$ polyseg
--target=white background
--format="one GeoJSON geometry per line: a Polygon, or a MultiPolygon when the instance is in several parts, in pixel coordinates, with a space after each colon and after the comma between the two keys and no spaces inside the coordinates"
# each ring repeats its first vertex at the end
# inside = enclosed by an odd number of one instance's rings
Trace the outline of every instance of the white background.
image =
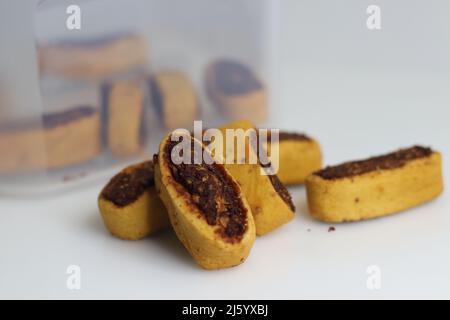
{"type": "MultiPolygon", "coordinates": [[[[303,186],[291,188],[297,208],[296,218],[289,224],[256,241],[250,256],[243,265],[226,270],[206,271],[199,269],[172,233],[165,232],[137,242],[121,241],[110,236],[103,225],[95,202],[103,181],[97,185],[78,191],[52,197],[36,198],[0,198],[0,298],[312,298],[450,298],[450,207],[448,191],[435,201],[397,215],[364,222],[336,225],[336,231],[328,232],[329,225],[313,220],[308,216],[303,186]],[[72,264],[81,266],[81,290],[70,291],[66,287],[66,268],[72,264]],[[368,290],[366,268],[375,264],[381,268],[381,290],[368,290]]],[[[281,37],[280,42],[281,64],[280,95],[282,101],[271,124],[283,128],[305,131],[316,137],[322,144],[326,164],[382,153],[418,143],[432,146],[443,153],[445,180],[448,181],[450,79],[449,1],[283,1],[281,7],[281,37]],[[382,11],[382,31],[370,31],[365,27],[366,9],[369,4],[380,4],[382,11]]]]}

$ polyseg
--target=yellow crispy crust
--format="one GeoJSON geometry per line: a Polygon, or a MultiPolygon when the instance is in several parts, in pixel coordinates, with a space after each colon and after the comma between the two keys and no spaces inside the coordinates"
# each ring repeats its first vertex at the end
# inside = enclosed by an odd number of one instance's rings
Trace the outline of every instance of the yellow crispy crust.
{"type": "Polygon", "coordinates": [[[140,141],[141,125],[143,94],[139,84],[131,82],[117,82],[112,85],[109,92],[108,103],[108,126],[107,130],[108,134],[108,146],[112,153],[117,156],[128,156],[137,154],[141,152],[141,145],[140,141]]]}
{"type": "Polygon", "coordinates": [[[216,231],[215,227],[210,225],[200,216],[202,215],[197,206],[193,204],[188,193],[183,191],[183,187],[176,182],[173,178],[168,164],[164,155],[166,143],[171,136],[167,136],[162,142],[160,146],[158,158],[158,166],[155,162],[155,178],[156,186],[160,197],[167,209],[171,223],[175,231],[177,236],[198,264],[205,269],[215,269],[235,266],[245,261],[248,256],[255,239],[255,227],[250,208],[243,194],[239,191],[244,206],[247,210],[247,229],[239,242],[230,242],[225,240],[216,231]]]}
{"type": "Polygon", "coordinates": [[[53,74],[62,75],[72,78],[89,78],[98,79],[113,75],[113,74],[123,72],[136,67],[145,65],[148,61],[148,48],[147,41],[142,37],[134,35],[117,38],[100,45],[70,45],[66,46],[57,44],[44,46],[39,49],[39,64],[42,72],[53,74]]]}
{"type": "Polygon", "coordinates": [[[76,164],[95,158],[101,150],[100,131],[100,117],[97,112],[92,115],[50,128],[26,128],[22,130],[0,133],[0,173],[7,173],[24,172],[42,169],[53,169],[76,164]]]}
{"type": "MultiPolygon", "coordinates": [[[[226,168],[240,185],[243,192],[244,193],[251,208],[255,222],[257,235],[263,235],[287,223],[293,219],[294,213],[279,195],[273,186],[268,176],[261,174],[261,166],[257,164],[243,163],[245,164],[225,164],[226,168]]],[[[254,128],[252,123],[246,120],[242,120],[231,123],[220,128],[220,129],[226,137],[225,129],[242,129],[246,130],[254,128]]],[[[247,146],[247,152],[253,152],[248,144],[247,146]]]]}
{"type": "MultiPolygon", "coordinates": [[[[283,140],[279,142],[279,169],[277,174],[281,182],[288,185],[304,183],[305,179],[312,173],[320,169],[322,165],[322,157],[320,147],[317,141],[313,140],[294,140],[283,140]]],[[[268,142],[268,149],[270,153],[271,145],[268,142]]]]}
{"type": "Polygon", "coordinates": [[[148,236],[162,229],[168,225],[168,222],[166,210],[159,197],[154,187],[144,192],[135,202],[123,207],[116,206],[113,202],[100,197],[98,203],[101,214],[105,224],[109,231],[116,237],[126,240],[138,240],[148,236]]]}
{"type": "MultiPolygon", "coordinates": [[[[102,192],[98,199],[98,204],[102,218],[107,228],[115,236],[127,240],[138,240],[158,231],[166,227],[169,223],[167,212],[156,191],[155,186],[149,188],[135,201],[123,207],[118,206],[112,202],[102,197],[102,192]]],[[[142,164],[138,164],[127,167],[123,171],[128,171],[133,170],[142,164]]]]}
{"type": "Polygon", "coordinates": [[[263,122],[267,119],[268,99],[267,93],[264,87],[259,90],[253,91],[243,95],[227,95],[221,94],[219,90],[214,85],[214,65],[212,64],[207,68],[206,75],[206,85],[209,95],[219,107],[223,109],[228,116],[233,120],[242,119],[249,119],[257,123],[263,122]]]}
{"type": "Polygon", "coordinates": [[[153,76],[153,80],[157,86],[162,98],[162,106],[157,106],[157,108],[161,108],[161,111],[165,127],[171,130],[181,128],[187,128],[191,127],[199,112],[199,103],[195,89],[190,80],[183,73],[175,71],[162,71],[153,76]]]}
{"type": "Polygon", "coordinates": [[[401,211],[428,201],[438,196],[443,190],[443,182],[441,168],[441,155],[435,151],[429,157],[421,158],[410,161],[402,167],[369,172],[358,176],[327,180],[313,174],[306,179],[306,186],[308,203],[310,214],[317,219],[328,222],[339,222],[363,220],[383,216],[401,211]]]}

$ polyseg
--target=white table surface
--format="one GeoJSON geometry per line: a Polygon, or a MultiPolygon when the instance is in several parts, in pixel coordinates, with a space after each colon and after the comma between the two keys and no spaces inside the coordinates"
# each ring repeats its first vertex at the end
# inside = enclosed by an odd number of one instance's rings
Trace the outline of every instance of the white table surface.
{"type": "MultiPolygon", "coordinates": [[[[450,298],[450,201],[448,189],[436,200],[403,213],[369,221],[336,225],[335,232],[328,232],[329,225],[313,220],[308,216],[303,186],[290,188],[297,208],[295,220],[264,237],[258,238],[247,261],[239,267],[216,271],[205,271],[198,268],[171,231],[165,232],[137,242],[121,241],[111,236],[104,227],[97,208],[96,199],[104,180],[90,187],[51,197],[0,198],[0,298],[220,298],[224,299],[257,298],[450,298]],[[81,269],[81,290],[70,290],[66,288],[67,275],[66,270],[69,265],[78,265],[81,269]],[[381,271],[381,289],[372,291],[367,288],[367,267],[377,265],[381,271]]],[[[272,124],[284,128],[305,131],[320,139],[327,164],[383,153],[417,143],[430,145],[444,153],[445,182],[449,182],[450,129],[448,124],[450,112],[449,63],[442,56],[450,57],[448,45],[441,42],[441,36],[448,33],[448,27],[442,29],[444,18],[437,8],[432,22],[422,26],[419,19],[409,21],[400,8],[389,7],[385,0],[386,23],[377,34],[366,31],[364,23],[365,8],[354,1],[345,8],[326,5],[324,1],[311,2],[307,10],[295,1],[288,1],[283,9],[280,93],[282,100],[272,124]],[[400,15],[400,21],[392,23],[394,12],[400,15]]]]}

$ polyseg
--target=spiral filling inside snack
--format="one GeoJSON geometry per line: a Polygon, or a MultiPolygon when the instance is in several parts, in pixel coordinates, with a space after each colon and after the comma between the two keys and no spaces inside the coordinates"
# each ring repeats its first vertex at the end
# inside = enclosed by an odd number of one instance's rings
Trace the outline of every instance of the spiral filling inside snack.
{"type": "Polygon", "coordinates": [[[271,183],[275,190],[282,199],[289,207],[291,211],[295,211],[295,207],[293,203],[292,198],[289,192],[283,184],[279,179],[277,175],[269,175],[269,180],[270,178],[271,183]]]}
{"type": "MultiPolygon", "coordinates": [[[[285,186],[280,180],[276,174],[269,174],[268,176],[271,183],[274,189],[281,198],[288,206],[291,210],[291,211],[295,212],[295,207],[293,203],[292,198],[289,192],[285,186]]],[[[271,167],[271,163],[263,164],[259,159],[259,148],[263,148],[263,147],[259,140],[259,135],[257,135],[257,139],[256,150],[254,146],[255,153],[256,152],[258,157],[258,161],[261,167],[267,170],[271,167]]],[[[298,139],[310,139],[307,136],[295,134],[291,134],[297,136],[298,139]]],[[[268,130],[267,141],[270,141],[270,132],[268,130]]],[[[281,133],[279,133],[279,141],[281,141],[281,133]]]]}
{"type": "Polygon", "coordinates": [[[151,94],[152,103],[158,115],[161,116],[163,115],[163,110],[164,98],[160,88],[155,77],[154,77],[149,80],[149,86],[151,94]]]}
{"type": "MultiPolygon", "coordinates": [[[[293,140],[298,141],[311,141],[311,138],[305,134],[293,132],[280,131],[279,134],[279,141],[293,140]]],[[[268,135],[268,140],[270,137],[270,135],[268,135]]]]}
{"type": "MultiPolygon", "coordinates": [[[[191,201],[195,204],[208,224],[212,226],[218,226],[218,231],[225,239],[232,240],[239,240],[247,229],[247,211],[242,202],[237,184],[233,181],[222,166],[217,164],[207,164],[203,162],[200,164],[176,164],[172,161],[171,156],[172,150],[178,142],[170,141],[167,145],[165,151],[165,156],[170,167],[171,173],[176,182],[183,186],[185,190],[189,193],[191,201]]],[[[191,148],[192,159],[194,159],[195,148],[191,148]]],[[[197,142],[192,139],[193,144],[197,142]]]]}
{"type": "Polygon", "coordinates": [[[225,94],[230,95],[236,95],[245,94],[252,91],[260,90],[262,86],[260,82],[253,74],[250,69],[238,63],[232,61],[224,60],[216,63],[214,71],[216,79],[216,84],[217,88],[225,94]]]}
{"type": "Polygon", "coordinates": [[[102,192],[101,197],[112,202],[119,207],[123,207],[136,201],[146,190],[154,185],[154,166],[152,161],[148,161],[138,167],[133,168],[128,171],[124,171],[114,176],[102,192]]]}

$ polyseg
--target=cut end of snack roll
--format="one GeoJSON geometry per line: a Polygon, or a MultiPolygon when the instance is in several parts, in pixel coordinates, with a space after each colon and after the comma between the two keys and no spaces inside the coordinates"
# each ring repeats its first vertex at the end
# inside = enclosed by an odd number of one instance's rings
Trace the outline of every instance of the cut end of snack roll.
{"type": "Polygon", "coordinates": [[[127,240],[138,240],[158,231],[168,226],[169,222],[166,210],[157,193],[154,184],[154,166],[152,161],[148,161],[127,167],[113,177],[107,185],[102,190],[98,198],[98,204],[101,215],[107,228],[115,236],[127,240]]]}
{"type": "MultiPolygon", "coordinates": [[[[310,174],[318,170],[322,167],[322,155],[320,146],[318,141],[303,133],[280,131],[279,134],[278,146],[279,158],[279,168],[277,175],[281,182],[286,185],[302,184],[310,174]]],[[[266,146],[270,154],[273,145],[269,134],[266,146]]]]}
{"type": "Polygon", "coordinates": [[[328,222],[338,222],[364,220],[391,214],[419,205],[435,198],[441,194],[444,187],[443,182],[441,153],[418,145],[381,156],[373,157],[365,160],[349,162],[340,165],[328,167],[309,176],[306,182],[307,197],[310,214],[317,219],[328,222]]]}
{"type": "MultiPolygon", "coordinates": [[[[277,175],[265,175],[261,173],[264,169],[259,160],[255,163],[251,163],[247,158],[243,163],[236,164],[236,158],[234,163],[224,165],[227,169],[240,185],[247,199],[252,211],[255,222],[257,235],[263,235],[287,223],[294,218],[295,208],[290,195],[286,187],[282,184],[277,175]]],[[[241,129],[248,132],[247,130],[256,130],[254,126],[250,121],[245,120],[241,120],[222,126],[220,129],[226,137],[226,129],[241,129]]],[[[256,152],[248,142],[245,146],[247,154],[256,152]]],[[[225,143],[223,147],[225,159],[230,146],[225,143]]],[[[237,143],[234,140],[233,144],[237,143]]]]}
{"type": "MultiPolygon", "coordinates": [[[[172,151],[180,154],[179,143],[171,140],[172,134],[168,134],[160,144],[159,154],[154,156],[155,168],[155,182],[160,197],[167,209],[171,223],[177,236],[191,255],[200,266],[206,269],[214,269],[230,267],[242,263],[247,257],[255,239],[255,227],[250,207],[239,185],[229,173],[222,164],[202,162],[198,164],[186,163],[178,163],[172,159],[172,151]]],[[[195,144],[208,155],[201,142],[196,140],[188,133],[180,133],[172,133],[193,146],[191,156],[195,153],[195,144]]]]}

